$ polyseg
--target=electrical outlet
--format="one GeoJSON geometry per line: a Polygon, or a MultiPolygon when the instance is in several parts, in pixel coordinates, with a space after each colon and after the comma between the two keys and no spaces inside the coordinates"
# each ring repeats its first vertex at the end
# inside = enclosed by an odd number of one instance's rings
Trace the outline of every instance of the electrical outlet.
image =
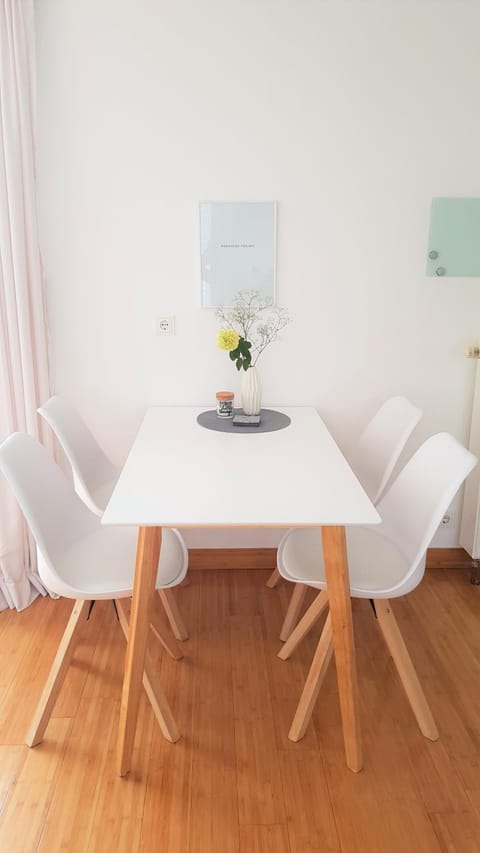
{"type": "Polygon", "coordinates": [[[175,318],[172,316],[168,317],[161,317],[157,318],[156,325],[156,334],[159,336],[170,336],[175,334],[175,318]]]}

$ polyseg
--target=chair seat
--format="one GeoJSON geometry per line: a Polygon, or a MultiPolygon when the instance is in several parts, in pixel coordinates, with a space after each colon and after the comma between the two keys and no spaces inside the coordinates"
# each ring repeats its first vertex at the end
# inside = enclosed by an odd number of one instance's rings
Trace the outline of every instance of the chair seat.
{"type": "MultiPolygon", "coordinates": [[[[46,584],[50,591],[62,596],[78,599],[107,599],[127,597],[132,591],[137,541],[137,529],[132,527],[101,527],[100,522],[98,528],[76,542],[60,554],[55,556],[55,576],[50,572],[48,563],[39,552],[46,584]],[[47,578],[51,578],[50,585],[47,578]]],[[[163,529],[161,551],[156,584],[157,588],[168,588],[181,582],[187,571],[188,557],[183,541],[176,530],[163,529]]]]}
{"type": "MultiPolygon", "coordinates": [[[[365,598],[392,598],[402,595],[415,587],[417,574],[421,578],[423,563],[417,567],[407,586],[404,580],[411,566],[409,561],[395,545],[376,531],[380,528],[353,526],[346,529],[347,552],[349,565],[351,592],[352,597],[365,598]]],[[[287,532],[283,538],[278,551],[278,570],[285,579],[295,583],[300,582],[318,589],[326,589],[326,582],[320,528],[296,528],[287,532]]]]}

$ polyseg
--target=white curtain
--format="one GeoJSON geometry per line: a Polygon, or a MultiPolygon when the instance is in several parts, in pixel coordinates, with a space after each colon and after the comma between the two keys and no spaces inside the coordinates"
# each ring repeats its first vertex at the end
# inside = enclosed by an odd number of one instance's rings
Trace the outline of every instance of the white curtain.
{"type": "MultiPolygon", "coordinates": [[[[34,21],[33,0],[0,0],[0,442],[12,431],[25,431],[39,438],[39,420],[36,409],[49,395],[47,349],[41,262],[39,249],[36,208],[34,125],[35,74],[34,21]]],[[[35,547],[16,502],[4,478],[0,474],[0,610],[6,607],[24,609],[39,593],[46,594],[36,572],[35,547]]],[[[42,434],[43,443],[48,445],[49,437],[42,434]]]]}

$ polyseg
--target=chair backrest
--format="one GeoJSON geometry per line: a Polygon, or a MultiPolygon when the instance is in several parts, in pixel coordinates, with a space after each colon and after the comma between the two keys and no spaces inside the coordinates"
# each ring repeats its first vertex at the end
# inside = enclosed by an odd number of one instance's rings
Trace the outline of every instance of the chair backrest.
{"type": "Polygon", "coordinates": [[[383,493],[395,466],[412,432],[423,416],[423,412],[402,396],[397,396],[388,400],[383,404],[363,431],[351,451],[346,455],[350,465],[373,503],[377,503],[383,493]]]}
{"type": "Polygon", "coordinates": [[[51,427],[58,439],[72,467],[76,491],[91,510],[97,514],[103,512],[106,506],[98,506],[94,496],[95,492],[103,485],[116,480],[119,472],[102,451],[92,434],[76,410],[63,399],[57,396],[53,396],[37,410],[51,427]]]}
{"type": "Polygon", "coordinates": [[[392,541],[411,563],[411,575],[417,570],[446,511],[459,488],[478,461],[475,456],[448,433],[439,433],[426,440],[407,463],[376,507],[383,521],[376,529],[392,541]]]}
{"type": "MultiPolygon", "coordinates": [[[[31,436],[21,433],[13,433],[0,446],[0,470],[5,476],[17,500],[35,539],[39,552],[51,573],[56,577],[55,562],[74,542],[100,529],[100,519],[89,510],[75,492],[72,485],[44,448],[31,436]]],[[[40,575],[50,590],[57,591],[51,577],[45,578],[42,574],[42,560],[38,560],[40,575]]]]}

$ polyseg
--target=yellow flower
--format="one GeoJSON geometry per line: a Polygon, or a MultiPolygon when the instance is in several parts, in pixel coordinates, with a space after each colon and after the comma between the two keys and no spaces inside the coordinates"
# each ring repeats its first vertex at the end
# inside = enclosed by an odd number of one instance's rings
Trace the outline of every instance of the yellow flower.
{"type": "Polygon", "coordinates": [[[217,346],[221,349],[228,351],[231,351],[236,349],[239,343],[240,337],[238,333],[232,330],[228,330],[222,329],[217,334],[216,338],[217,346]]]}

